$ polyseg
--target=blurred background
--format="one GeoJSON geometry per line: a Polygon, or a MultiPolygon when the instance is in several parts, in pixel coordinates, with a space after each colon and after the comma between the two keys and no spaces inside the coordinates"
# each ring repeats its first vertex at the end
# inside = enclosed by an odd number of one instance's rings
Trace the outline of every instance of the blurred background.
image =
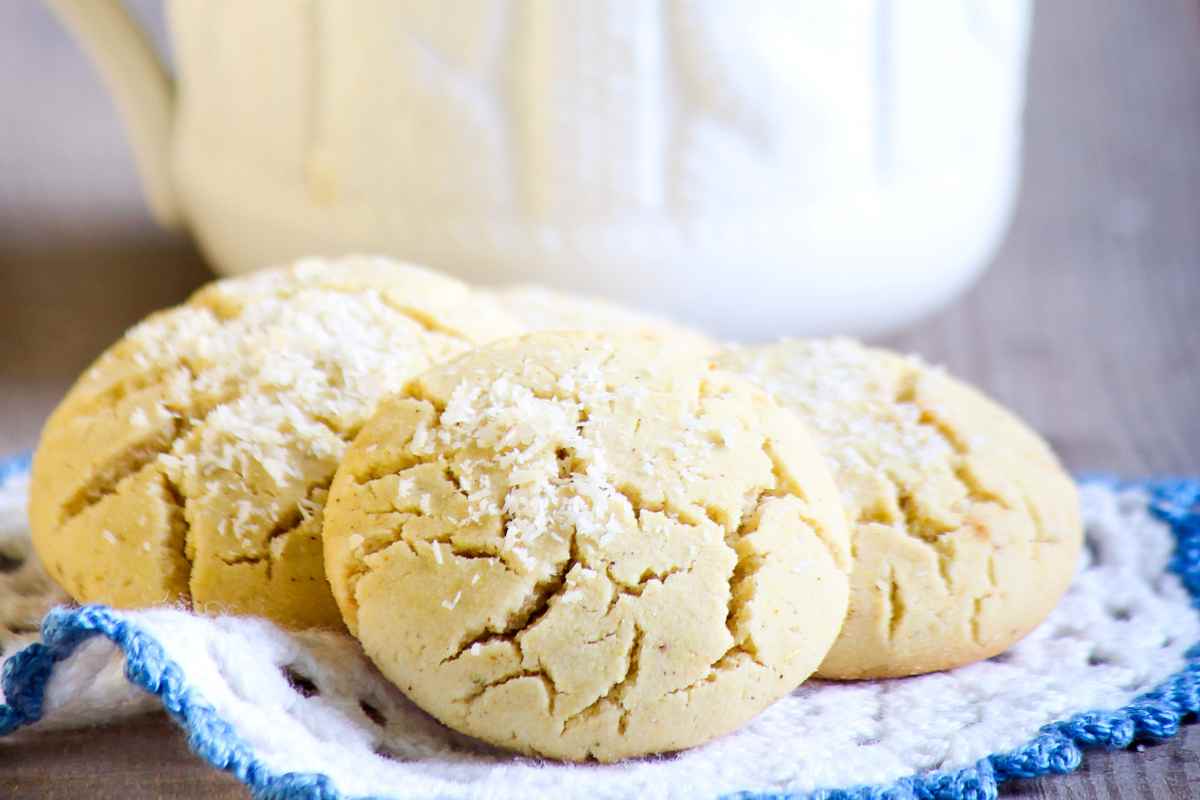
{"type": "MultiPolygon", "coordinates": [[[[945,364],[1010,405],[1048,436],[1072,469],[1127,473],[1200,472],[1200,331],[1194,320],[1200,305],[1200,5],[1192,0],[1065,0],[1036,6],[1030,37],[1019,193],[1008,231],[979,258],[988,266],[981,279],[951,304],[873,339],[945,364]]],[[[0,133],[0,454],[32,447],[44,418],[80,370],[131,324],[153,309],[178,302],[213,274],[188,234],[165,232],[152,222],[115,104],[83,52],[40,2],[0,3],[0,94],[6,101],[0,133]]],[[[159,1],[128,3],[162,50],[169,52],[159,1]]],[[[943,201],[925,215],[941,220],[954,204],[943,201]]],[[[1007,216],[1003,191],[996,191],[998,227],[1007,216]]],[[[898,265],[881,264],[881,275],[912,269],[902,258],[898,265]]],[[[964,116],[983,112],[985,104],[962,106],[964,116]]],[[[854,319],[846,329],[872,329],[854,319]]],[[[841,266],[828,269],[833,283],[841,266]]]]}

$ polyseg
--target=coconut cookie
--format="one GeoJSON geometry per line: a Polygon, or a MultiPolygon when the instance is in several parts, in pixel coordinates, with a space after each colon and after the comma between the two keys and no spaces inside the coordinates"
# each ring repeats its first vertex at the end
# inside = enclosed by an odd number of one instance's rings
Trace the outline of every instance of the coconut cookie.
{"type": "Polygon", "coordinates": [[[576,330],[643,334],[652,336],[676,338],[706,352],[718,350],[717,345],[705,335],[694,329],[666,318],[637,310],[605,300],[533,285],[519,285],[496,290],[491,293],[500,305],[532,331],[553,331],[576,330]]]}
{"type": "Polygon", "coordinates": [[[478,343],[517,331],[517,322],[464,285],[434,273],[382,259],[352,258],[339,261],[310,261],[208,285],[182,306],[153,315],[131,330],[82,376],[47,423],[33,464],[30,506],[33,542],[47,570],[76,600],[132,607],[189,601],[198,611],[260,614],[288,626],[340,626],[340,617],[324,576],[320,530],[327,488],[347,446],[382,395],[399,389],[407,378],[478,343]]]}
{"type": "Polygon", "coordinates": [[[418,704],[455,729],[517,751],[565,759],[614,759],[688,747],[734,729],[796,686],[817,667],[841,627],[848,592],[849,538],[831,477],[814,445],[788,414],[746,380],[708,367],[687,348],[652,337],[617,337],[584,333],[540,333],[487,346],[421,374],[399,396],[386,400],[349,449],[331,490],[324,534],[328,574],[347,623],[380,669],[418,704]]]}
{"type": "Polygon", "coordinates": [[[1078,563],[1082,534],[1076,487],[1043,441],[1015,417],[973,389],[922,362],[846,340],[810,340],[730,351],[717,363],[747,375],[808,423],[835,474],[850,521],[855,555],[850,610],[842,633],[817,674],[842,679],[904,676],[950,668],[1001,653],[1044,619],[1068,586],[1078,563]]]}

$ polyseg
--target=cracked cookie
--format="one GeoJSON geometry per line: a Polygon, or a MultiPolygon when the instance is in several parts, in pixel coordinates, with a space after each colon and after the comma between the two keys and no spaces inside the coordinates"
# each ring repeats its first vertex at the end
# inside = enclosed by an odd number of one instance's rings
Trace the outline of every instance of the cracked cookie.
{"type": "Polygon", "coordinates": [[[662,337],[675,337],[705,352],[715,352],[718,348],[715,342],[695,329],[664,317],[626,307],[598,297],[591,297],[534,285],[517,285],[494,290],[489,293],[501,306],[526,326],[529,331],[576,330],[643,334],[662,337]]]}
{"type": "Polygon", "coordinates": [[[76,600],[130,607],[184,602],[201,611],[259,614],[291,627],[342,625],[324,575],[320,531],[327,488],[345,449],[383,394],[398,390],[409,377],[478,343],[519,331],[516,321],[459,282],[419,268],[366,257],[329,261],[314,260],[208,285],[181,306],[154,315],[132,329],[81,377],[46,424],[33,465],[30,507],[33,542],[47,570],[76,600]]]}
{"type": "Polygon", "coordinates": [[[854,553],[850,609],[844,628],[817,675],[837,679],[896,677],[947,669],[999,654],[1034,628],[1055,607],[1077,568],[1082,536],[1077,490],[1044,441],[1015,417],[977,391],[914,358],[865,347],[851,340],[795,341],[728,351],[716,363],[750,377],[806,421],[834,472],[850,522],[854,553]]]}
{"type": "Polygon", "coordinates": [[[824,657],[845,618],[850,542],[832,478],[816,447],[790,414],[746,380],[709,366],[687,346],[660,338],[583,333],[539,333],[486,346],[421,374],[398,395],[384,401],[349,449],[332,486],[324,530],[327,572],[348,626],[380,669],[420,706],[457,730],[519,752],[563,759],[604,761],[689,747],[735,729],[810,675],[824,657]]]}

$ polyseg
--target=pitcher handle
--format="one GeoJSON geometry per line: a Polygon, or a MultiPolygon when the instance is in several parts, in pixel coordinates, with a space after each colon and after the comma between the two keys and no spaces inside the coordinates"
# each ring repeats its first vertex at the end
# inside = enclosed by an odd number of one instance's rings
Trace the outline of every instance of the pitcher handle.
{"type": "Polygon", "coordinates": [[[116,103],[131,143],[141,182],[152,215],[162,226],[173,229],[181,226],[181,210],[171,181],[170,164],[170,144],[173,110],[174,85],[163,62],[140,26],[134,21],[120,0],[46,0],[49,6],[77,39],[101,74],[116,103]]]}

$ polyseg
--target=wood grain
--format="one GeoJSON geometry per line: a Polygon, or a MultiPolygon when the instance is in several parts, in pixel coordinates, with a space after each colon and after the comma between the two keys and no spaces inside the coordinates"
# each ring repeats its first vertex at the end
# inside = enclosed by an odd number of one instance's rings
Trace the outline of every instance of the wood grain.
{"type": "MultiPolygon", "coordinates": [[[[1200,57],[1200,4],[1192,0],[1058,0],[1037,5],[1026,129],[1025,178],[1012,229],[989,274],[952,307],[886,342],[942,363],[1012,406],[1049,437],[1071,469],[1124,474],[1200,473],[1200,57]]],[[[114,337],[150,310],[178,301],[210,275],[190,241],[156,231],[146,216],[118,123],[94,75],[38,3],[0,3],[0,92],[7,116],[0,125],[0,453],[33,446],[41,422],[77,373],[114,337]]],[[[117,727],[0,740],[0,797],[245,797],[236,781],[198,762],[172,724],[159,714],[117,727]]],[[[1012,785],[1005,794],[1025,798],[1185,798],[1200,795],[1200,729],[1188,728],[1177,740],[1139,752],[1095,753],[1075,775],[1012,785]]],[[[133,4],[156,25],[155,2],[133,4]]]]}
{"type": "Polygon", "coordinates": [[[0,797],[52,800],[107,800],[201,798],[208,800],[242,800],[249,795],[244,786],[231,776],[207,766],[188,750],[186,739],[164,714],[152,714],[125,723],[118,727],[80,730],[40,735],[19,735],[13,739],[0,739],[0,797]]]}

